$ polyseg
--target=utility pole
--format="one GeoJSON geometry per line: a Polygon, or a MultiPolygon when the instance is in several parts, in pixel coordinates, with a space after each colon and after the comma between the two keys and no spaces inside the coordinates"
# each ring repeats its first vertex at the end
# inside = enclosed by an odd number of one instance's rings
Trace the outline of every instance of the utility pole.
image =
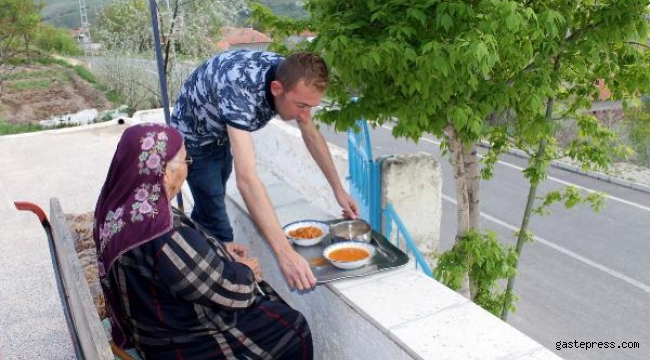
{"type": "Polygon", "coordinates": [[[84,59],[88,62],[88,57],[92,57],[92,51],[91,47],[92,43],[90,35],[88,18],[87,13],[87,8],[84,0],[79,0],[80,15],[81,23],[80,31],[79,36],[81,39],[82,45],[84,52],[84,59]]]}

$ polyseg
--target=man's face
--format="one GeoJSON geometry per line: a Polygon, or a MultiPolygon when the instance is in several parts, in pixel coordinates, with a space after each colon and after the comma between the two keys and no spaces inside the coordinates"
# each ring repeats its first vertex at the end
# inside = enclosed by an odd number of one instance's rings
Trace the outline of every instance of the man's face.
{"type": "Polygon", "coordinates": [[[271,91],[274,96],[275,106],[278,113],[283,120],[301,119],[299,120],[311,119],[311,112],[312,108],[318,105],[322,99],[323,93],[317,89],[314,85],[307,85],[301,80],[290,90],[287,91],[279,81],[273,81],[271,85],[271,91]]]}

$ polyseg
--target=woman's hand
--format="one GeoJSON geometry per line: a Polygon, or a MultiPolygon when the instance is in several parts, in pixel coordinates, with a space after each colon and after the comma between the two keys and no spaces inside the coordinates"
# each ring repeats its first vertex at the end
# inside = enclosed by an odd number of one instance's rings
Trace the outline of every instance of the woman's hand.
{"type": "Polygon", "coordinates": [[[258,282],[262,280],[260,264],[259,266],[259,260],[256,258],[241,258],[243,259],[237,261],[249,267],[253,273],[255,280],[255,282],[258,282]]]}
{"type": "Polygon", "coordinates": [[[231,242],[225,242],[225,247],[229,254],[231,254],[237,261],[241,258],[247,258],[247,250],[246,246],[239,244],[238,244],[231,242]]]}

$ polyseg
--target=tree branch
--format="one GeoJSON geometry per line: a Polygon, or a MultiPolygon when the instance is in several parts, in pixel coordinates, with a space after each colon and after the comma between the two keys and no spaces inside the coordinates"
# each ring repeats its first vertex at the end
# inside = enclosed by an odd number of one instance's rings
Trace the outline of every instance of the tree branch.
{"type": "Polygon", "coordinates": [[[650,45],[633,41],[626,41],[625,44],[635,45],[640,46],[645,48],[650,49],[650,45]]]}

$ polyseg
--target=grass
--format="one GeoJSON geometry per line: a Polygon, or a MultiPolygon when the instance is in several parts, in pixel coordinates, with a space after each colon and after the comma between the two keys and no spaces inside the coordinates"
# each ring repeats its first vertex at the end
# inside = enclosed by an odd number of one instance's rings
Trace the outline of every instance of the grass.
{"type": "Polygon", "coordinates": [[[10,81],[30,79],[37,78],[48,77],[52,74],[50,70],[40,70],[38,71],[26,72],[22,72],[11,74],[7,76],[6,76],[4,80],[10,81]]]}
{"type": "Polygon", "coordinates": [[[74,71],[75,70],[78,76],[79,76],[86,81],[94,85],[95,85],[99,84],[95,76],[85,66],[77,65],[78,66],[74,66],[74,71]]]}
{"type": "Polygon", "coordinates": [[[41,126],[29,123],[23,124],[12,124],[0,119],[0,135],[6,135],[23,133],[34,132],[43,130],[41,126]]]}
{"type": "Polygon", "coordinates": [[[38,80],[34,80],[22,81],[14,83],[9,84],[8,87],[14,90],[19,91],[35,89],[47,89],[52,85],[52,81],[48,79],[40,79],[38,80]]]}
{"type": "Polygon", "coordinates": [[[20,72],[8,75],[2,81],[12,81],[6,85],[9,88],[16,91],[20,91],[34,89],[46,89],[50,87],[55,80],[65,83],[70,83],[70,74],[64,69],[60,70],[43,70],[24,72],[20,72]]]}

